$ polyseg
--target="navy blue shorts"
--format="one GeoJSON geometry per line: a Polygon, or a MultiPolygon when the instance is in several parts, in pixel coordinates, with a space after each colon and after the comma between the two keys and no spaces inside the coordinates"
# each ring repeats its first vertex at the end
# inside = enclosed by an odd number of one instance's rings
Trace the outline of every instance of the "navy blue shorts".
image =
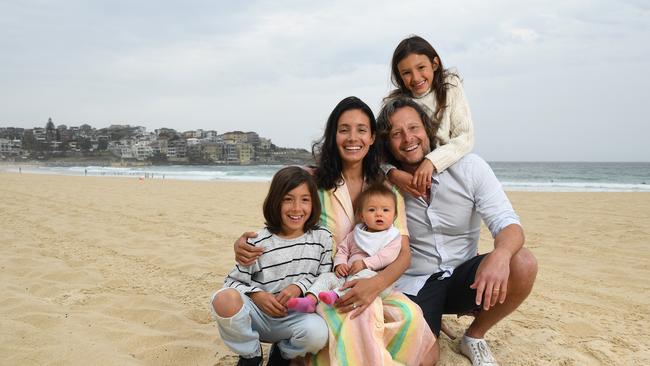
{"type": "Polygon", "coordinates": [[[436,336],[440,335],[441,319],[443,314],[456,314],[474,311],[477,307],[475,300],[476,296],[476,290],[469,288],[474,281],[477,269],[486,254],[482,254],[472,258],[456,268],[450,277],[443,279],[439,279],[443,272],[441,272],[431,275],[416,296],[406,295],[413,301],[419,305],[422,310],[425,319],[436,336]]]}

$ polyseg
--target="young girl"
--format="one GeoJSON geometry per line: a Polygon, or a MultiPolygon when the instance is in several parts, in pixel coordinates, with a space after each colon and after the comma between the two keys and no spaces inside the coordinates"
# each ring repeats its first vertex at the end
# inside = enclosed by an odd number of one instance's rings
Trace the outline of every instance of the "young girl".
{"type": "Polygon", "coordinates": [[[221,338],[232,351],[240,355],[239,365],[260,365],[262,361],[260,341],[276,343],[283,359],[292,359],[310,353],[315,353],[325,346],[328,338],[328,329],[324,320],[316,314],[287,312],[286,304],[288,300],[303,295],[319,274],[331,271],[332,236],[328,230],[317,226],[321,210],[315,182],[309,173],[298,167],[286,167],[277,172],[272,180],[269,192],[264,202],[263,209],[266,227],[258,233],[257,237],[248,241],[251,245],[264,248],[263,254],[250,266],[237,265],[225,279],[223,288],[215,293],[212,298],[213,315],[217,322],[221,338]]]}
{"type": "Polygon", "coordinates": [[[388,179],[401,189],[415,196],[422,196],[430,185],[432,174],[436,172],[440,173],[456,162],[473,148],[474,134],[470,111],[459,76],[443,67],[442,61],[433,47],[425,40],[418,36],[412,36],[400,41],[393,54],[391,64],[391,79],[396,88],[384,99],[389,99],[400,96],[407,96],[413,99],[426,110],[431,119],[439,124],[436,136],[437,147],[430,152],[413,175],[396,169],[391,165],[386,166],[388,179]]]}
{"type": "MultiPolygon", "coordinates": [[[[334,260],[335,273],[322,273],[308,290],[306,296],[302,298],[294,298],[288,301],[287,308],[303,312],[314,312],[316,308],[317,298],[329,305],[333,305],[335,301],[348,290],[338,290],[345,282],[360,278],[367,278],[375,276],[377,271],[383,269],[397,258],[401,247],[401,235],[399,230],[392,225],[396,216],[397,199],[394,192],[384,184],[378,183],[369,187],[360,194],[357,205],[357,212],[360,222],[337,246],[337,251],[334,260]]],[[[393,290],[391,285],[381,293],[382,297],[387,296],[393,290]]]]}

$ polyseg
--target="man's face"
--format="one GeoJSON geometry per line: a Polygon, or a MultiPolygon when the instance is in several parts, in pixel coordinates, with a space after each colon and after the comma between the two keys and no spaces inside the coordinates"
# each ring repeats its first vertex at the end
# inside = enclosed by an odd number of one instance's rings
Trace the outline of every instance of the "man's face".
{"type": "Polygon", "coordinates": [[[419,164],[430,151],[430,146],[429,139],[424,128],[424,125],[417,111],[411,107],[403,107],[399,109],[390,117],[391,129],[388,136],[390,150],[396,160],[403,164],[405,168],[416,168],[419,164]]]}

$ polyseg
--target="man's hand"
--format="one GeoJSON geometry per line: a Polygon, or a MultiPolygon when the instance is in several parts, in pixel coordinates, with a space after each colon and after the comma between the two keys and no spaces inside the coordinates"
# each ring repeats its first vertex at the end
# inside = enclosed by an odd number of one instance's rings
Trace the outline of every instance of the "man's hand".
{"type": "Polygon", "coordinates": [[[287,315],[287,311],[286,307],[281,304],[277,300],[274,295],[268,292],[261,291],[259,292],[254,292],[249,295],[254,304],[266,314],[272,317],[283,317],[287,315]]]}
{"type": "Polygon", "coordinates": [[[340,264],[335,267],[335,274],[339,277],[347,277],[349,272],[349,268],[347,264],[345,263],[341,264],[340,264]]]}
{"type": "Polygon", "coordinates": [[[476,305],[482,305],[484,310],[488,310],[492,307],[496,305],[497,301],[502,304],[505,300],[507,295],[507,288],[510,271],[510,264],[511,254],[506,250],[501,250],[497,248],[486,256],[481,262],[477,270],[474,283],[469,287],[476,290],[476,305]]]}
{"type": "Polygon", "coordinates": [[[234,244],[235,258],[236,262],[242,265],[247,266],[252,265],[263,252],[264,248],[260,247],[256,247],[247,243],[247,239],[257,237],[257,234],[254,232],[246,232],[240,236],[234,244]]]}
{"type": "Polygon", "coordinates": [[[350,275],[353,275],[361,271],[362,270],[367,268],[363,260],[357,260],[352,263],[352,264],[349,271],[350,275]]]}
{"type": "Polygon", "coordinates": [[[416,190],[422,194],[420,195],[425,195],[427,191],[431,185],[432,175],[435,170],[435,168],[433,164],[430,160],[425,158],[420,164],[414,174],[411,182],[411,186],[415,187],[416,190]]]}
{"type": "Polygon", "coordinates": [[[283,306],[286,306],[286,302],[290,299],[293,298],[298,297],[302,295],[302,291],[297,285],[293,284],[292,284],[283,289],[282,291],[275,295],[276,300],[283,306]]]}
{"type": "Polygon", "coordinates": [[[413,175],[409,173],[395,168],[390,170],[387,175],[389,181],[400,189],[400,191],[405,192],[417,198],[423,196],[425,192],[418,191],[416,186],[412,184],[413,179],[413,175]]]}
{"type": "Polygon", "coordinates": [[[377,276],[365,279],[360,279],[349,281],[343,284],[341,290],[349,288],[350,290],[343,296],[339,298],[335,304],[339,312],[346,313],[352,311],[354,311],[350,319],[354,319],[359,315],[374,301],[384,288],[382,286],[382,280],[377,276]]]}

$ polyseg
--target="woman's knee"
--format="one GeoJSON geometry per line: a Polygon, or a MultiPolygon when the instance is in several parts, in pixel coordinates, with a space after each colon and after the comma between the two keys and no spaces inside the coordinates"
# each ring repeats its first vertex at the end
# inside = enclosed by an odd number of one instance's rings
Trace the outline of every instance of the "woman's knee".
{"type": "Polygon", "coordinates": [[[243,302],[240,293],[236,290],[229,288],[217,292],[212,301],[212,306],[217,315],[222,318],[229,318],[233,316],[239,312],[243,306],[243,302]]]}

